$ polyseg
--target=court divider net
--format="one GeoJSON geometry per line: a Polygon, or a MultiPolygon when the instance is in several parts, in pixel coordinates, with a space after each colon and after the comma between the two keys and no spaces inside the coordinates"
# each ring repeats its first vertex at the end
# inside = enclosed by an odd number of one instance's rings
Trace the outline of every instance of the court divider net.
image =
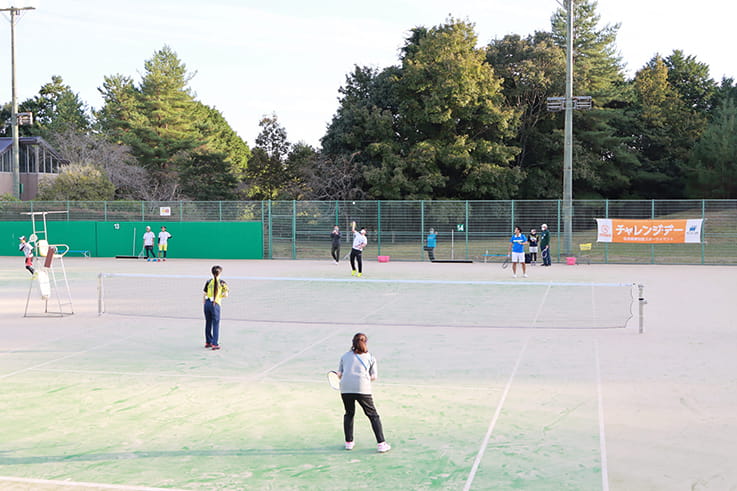
{"type": "MultiPolygon", "coordinates": [[[[385,325],[390,326],[508,328],[592,329],[624,328],[633,317],[638,285],[634,283],[536,282],[523,280],[497,281],[390,280],[359,278],[223,277],[229,287],[229,295],[222,303],[222,317],[224,321],[241,321],[269,323],[385,325]]],[[[104,314],[191,319],[203,319],[203,289],[208,276],[99,273],[98,312],[104,314]]]]}

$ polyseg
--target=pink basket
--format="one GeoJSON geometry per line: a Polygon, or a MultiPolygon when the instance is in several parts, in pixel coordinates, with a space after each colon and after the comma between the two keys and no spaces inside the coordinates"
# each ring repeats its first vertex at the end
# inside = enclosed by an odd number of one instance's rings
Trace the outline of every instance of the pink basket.
{"type": "Polygon", "coordinates": [[[576,257],[567,257],[566,260],[566,264],[569,265],[576,265],[576,257]]]}
{"type": "Polygon", "coordinates": [[[388,263],[390,260],[390,256],[378,256],[378,262],[383,263],[388,263]]]}

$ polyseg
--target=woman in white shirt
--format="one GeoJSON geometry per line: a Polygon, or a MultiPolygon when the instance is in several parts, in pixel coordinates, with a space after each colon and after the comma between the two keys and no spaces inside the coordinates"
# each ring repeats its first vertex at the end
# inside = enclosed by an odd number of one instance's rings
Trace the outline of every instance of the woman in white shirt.
{"type": "Polygon", "coordinates": [[[380,417],[373,403],[371,382],[376,380],[378,373],[376,360],[367,350],[367,336],[363,333],[356,333],[353,338],[351,349],[341,357],[337,373],[340,379],[340,389],[345,411],[343,422],[346,450],[352,450],[354,446],[353,426],[355,413],[355,402],[359,404],[370,421],[377,443],[377,452],[382,453],[389,451],[391,446],[385,441],[380,417]]]}

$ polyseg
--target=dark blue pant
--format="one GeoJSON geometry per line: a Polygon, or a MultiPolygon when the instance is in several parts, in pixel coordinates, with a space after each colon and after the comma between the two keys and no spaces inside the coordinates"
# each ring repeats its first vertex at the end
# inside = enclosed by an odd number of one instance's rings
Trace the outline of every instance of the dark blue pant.
{"type": "Polygon", "coordinates": [[[356,394],[350,393],[348,394],[341,394],[345,410],[344,419],[344,434],[346,443],[354,441],[353,431],[353,427],[355,412],[355,404],[357,401],[370,421],[377,443],[385,442],[380,417],[374,406],[372,396],[367,394],[356,394]]]}
{"type": "Polygon", "coordinates": [[[550,248],[548,247],[543,248],[542,255],[543,261],[543,265],[548,266],[552,265],[551,264],[550,248]]]}
{"type": "Polygon", "coordinates": [[[205,325],[205,335],[206,343],[213,345],[218,345],[220,318],[220,313],[221,309],[219,304],[215,303],[208,299],[204,303],[204,313],[206,322],[205,325]]]}

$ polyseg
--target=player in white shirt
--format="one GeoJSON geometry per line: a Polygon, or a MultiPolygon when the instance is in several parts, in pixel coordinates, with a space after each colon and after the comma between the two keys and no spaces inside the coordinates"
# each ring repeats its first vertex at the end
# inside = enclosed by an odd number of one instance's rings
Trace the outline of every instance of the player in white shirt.
{"type": "Polygon", "coordinates": [[[146,260],[150,261],[151,259],[156,260],[156,256],[153,250],[155,235],[151,230],[151,226],[147,226],[146,231],[143,235],[144,247],[146,260]],[[149,259],[149,253],[151,257],[149,259]]]}
{"type": "Polygon", "coordinates": [[[162,226],[160,231],[158,235],[158,251],[159,257],[164,261],[166,261],[168,245],[168,239],[172,238],[172,235],[167,231],[165,226],[162,226]],[[161,257],[163,252],[163,258],[161,257]]]}
{"type": "Polygon", "coordinates": [[[352,221],[352,230],[354,237],[352,248],[350,255],[350,260],[352,271],[352,276],[362,277],[362,251],[367,244],[366,229],[362,228],[359,233],[355,230],[356,223],[352,221]],[[356,262],[358,268],[356,270],[356,262]]]}

